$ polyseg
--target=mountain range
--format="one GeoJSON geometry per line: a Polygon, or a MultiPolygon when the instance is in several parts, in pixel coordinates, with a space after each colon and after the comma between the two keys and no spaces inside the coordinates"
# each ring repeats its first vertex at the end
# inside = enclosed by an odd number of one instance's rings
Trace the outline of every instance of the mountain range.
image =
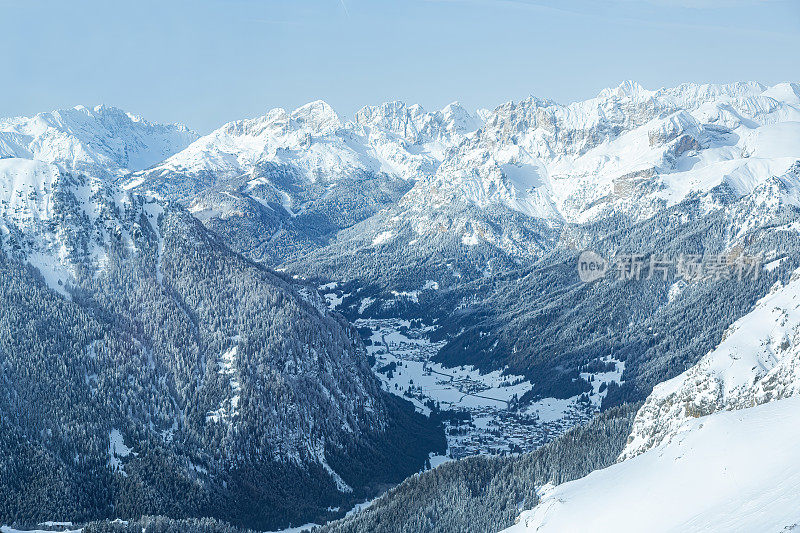
{"type": "MultiPolygon", "coordinates": [[[[432,113],[397,101],[363,108],[347,121],[322,101],[229,123],[203,137],[181,125],[159,125],[112,107],[77,108],[0,121],[0,333],[0,474],[0,523],[31,523],[62,518],[77,522],[162,515],[177,519],[212,517],[240,526],[267,529],[333,519],[424,468],[466,429],[454,421],[465,415],[412,381],[401,391],[392,376],[412,367],[380,363],[403,343],[431,350],[422,363],[456,382],[476,373],[506,376],[501,389],[525,384],[495,420],[512,415],[541,430],[549,448],[493,462],[459,461],[413,477],[377,501],[372,512],[333,523],[332,531],[390,531],[395,514],[425,530],[437,530],[410,502],[425,500],[433,510],[464,491],[478,478],[520,488],[506,497],[492,491],[460,524],[457,510],[435,511],[455,530],[503,530],[525,508],[516,528],[566,527],[576,515],[602,518],[594,495],[605,478],[636,488],[648,469],[666,468],[655,455],[680,458],[683,434],[694,449],[685,469],[739,419],[723,411],[747,409],[742,424],[784,420],[797,392],[797,281],[800,257],[800,83],[689,85],[653,90],[627,81],[588,100],[565,105],[535,97],[472,113],[456,102],[432,113]],[[611,275],[587,284],[578,278],[577,256],[588,249],[609,260],[628,254],[642,257],[641,280],[611,275]],[[729,270],[741,258],[759,258],[753,276],[681,277],[678,257],[720,258],[729,270]],[[565,405],[595,418],[587,428],[565,432],[588,418],[562,414],[556,431],[543,416],[543,405],[565,405]],[[567,477],[544,465],[588,454],[596,475],[569,463],[567,477]],[[675,258],[670,276],[655,276],[651,265],[657,258],[675,258]],[[448,480],[426,485],[445,466],[448,480]],[[401,325],[386,338],[386,322],[401,325]]],[[[490,394],[470,383],[459,390],[477,396],[490,394]]],[[[798,459],[781,447],[775,457],[798,459]]]]}

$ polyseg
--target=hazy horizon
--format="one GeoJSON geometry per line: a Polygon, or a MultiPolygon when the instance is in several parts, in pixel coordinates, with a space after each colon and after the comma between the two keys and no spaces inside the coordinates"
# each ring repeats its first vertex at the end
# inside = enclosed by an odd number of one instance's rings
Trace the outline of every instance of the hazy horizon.
{"type": "Polygon", "coordinates": [[[457,100],[471,112],[534,95],[564,103],[588,99],[628,78],[651,90],[687,82],[714,83],[756,81],[769,85],[792,80],[800,70],[800,59],[794,51],[800,47],[800,4],[787,1],[726,0],[694,3],[682,0],[614,0],[549,3],[518,0],[421,0],[373,3],[353,0],[316,0],[301,4],[259,0],[154,3],[110,7],[95,0],[64,4],[48,1],[22,2],[7,0],[0,2],[0,42],[8,54],[6,69],[10,74],[0,90],[0,117],[18,116],[82,105],[109,104],[156,122],[180,122],[203,134],[229,121],[262,115],[271,108],[293,109],[313,100],[326,100],[343,118],[350,118],[361,106],[399,100],[433,110],[457,100]]]}

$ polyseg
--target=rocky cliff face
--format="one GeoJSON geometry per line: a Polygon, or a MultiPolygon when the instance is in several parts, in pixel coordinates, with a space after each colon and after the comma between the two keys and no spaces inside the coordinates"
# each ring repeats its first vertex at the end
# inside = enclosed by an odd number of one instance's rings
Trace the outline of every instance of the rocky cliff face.
{"type": "Polygon", "coordinates": [[[656,387],[637,415],[628,444],[619,459],[629,459],[670,440],[687,419],[701,417],[720,411],[741,409],[796,395],[800,389],[800,273],[796,272],[786,285],[778,284],[758,302],[753,310],[734,323],[727,331],[722,342],[688,371],[656,387]]]}

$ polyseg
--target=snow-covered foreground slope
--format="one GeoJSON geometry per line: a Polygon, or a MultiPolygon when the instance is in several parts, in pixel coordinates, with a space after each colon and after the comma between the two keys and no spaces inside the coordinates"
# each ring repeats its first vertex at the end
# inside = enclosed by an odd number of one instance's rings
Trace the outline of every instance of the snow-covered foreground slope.
{"type": "Polygon", "coordinates": [[[671,440],[637,457],[595,472],[586,477],[548,490],[537,507],[522,514],[518,524],[508,529],[507,533],[591,531],[595,532],[620,531],[679,532],[707,531],[768,532],[794,531],[800,528],[800,424],[800,398],[791,398],[739,411],[717,413],[709,416],[685,421],[671,440]]]}
{"type": "Polygon", "coordinates": [[[776,284],[768,294],[758,302],[752,311],[741,318],[730,327],[720,345],[700,360],[696,365],[677,377],[656,386],[637,415],[629,442],[622,455],[622,459],[636,456],[670,439],[687,419],[710,414],[717,411],[739,409],[795,395],[800,391],[800,270],[784,285],[776,284]]]}
{"type": "Polygon", "coordinates": [[[14,157],[32,159],[59,164],[67,169],[115,174],[122,171],[132,171],[144,169],[183,149],[197,138],[197,134],[180,124],[159,124],[149,122],[140,117],[115,108],[101,105],[90,109],[83,106],[38,114],[33,117],[20,117],[0,119],[0,158],[14,157]]]}
{"type": "MultiPolygon", "coordinates": [[[[800,274],[797,270],[785,284],[776,283],[767,295],[729,328],[721,343],[687,371],[655,388],[637,415],[620,463],[571,483],[547,489],[539,506],[522,514],[519,523],[508,531],[790,531],[800,527],[800,452],[796,446],[800,428],[800,274]]],[[[765,268],[776,268],[780,258],[765,268]]]]}

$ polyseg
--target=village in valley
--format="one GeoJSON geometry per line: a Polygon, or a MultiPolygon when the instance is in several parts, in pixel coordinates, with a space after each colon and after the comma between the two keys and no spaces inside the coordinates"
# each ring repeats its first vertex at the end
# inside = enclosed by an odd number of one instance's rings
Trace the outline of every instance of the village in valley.
{"type": "Polygon", "coordinates": [[[500,455],[531,451],[550,441],[572,427],[588,420],[598,412],[605,388],[601,384],[620,380],[625,364],[617,361],[613,372],[583,376],[594,385],[591,394],[565,399],[545,398],[525,404],[519,400],[535,386],[521,376],[508,375],[500,371],[484,373],[470,366],[446,368],[432,359],[445,342],[431,342],[428,337],[431,329],[418,322],[398,318],[380,319],[357,319],[354,324],[365,338],[370,363],[386,390],[413,403],[418,411],[426,415],[440,417],[445,427],[448,443],[448,458],[455,459],[472,455],[500,455]]]}

